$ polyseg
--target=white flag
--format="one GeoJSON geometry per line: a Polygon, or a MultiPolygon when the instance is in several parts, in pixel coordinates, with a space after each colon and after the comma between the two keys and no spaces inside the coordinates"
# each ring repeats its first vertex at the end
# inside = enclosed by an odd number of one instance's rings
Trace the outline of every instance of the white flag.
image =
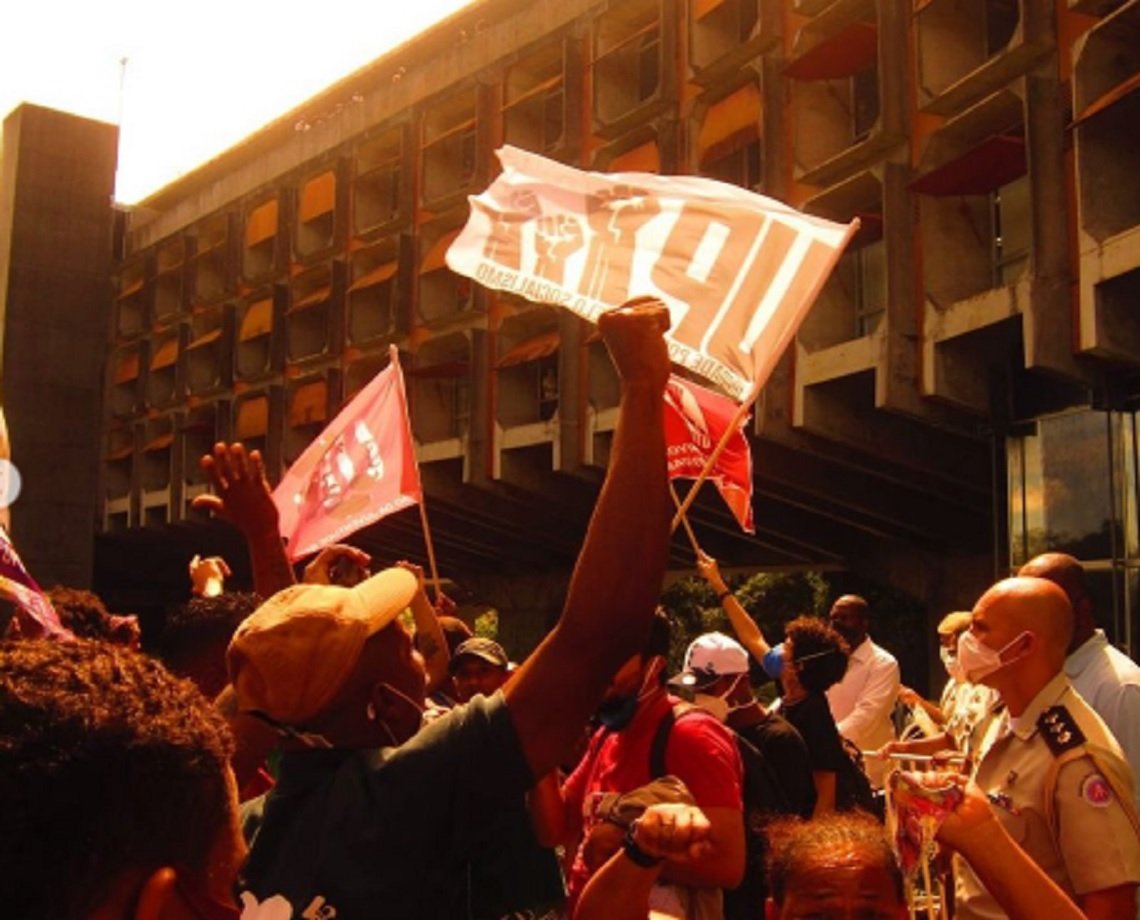
{"type": "Polygon", "coordinates": [[[448,267],[488,287],[511,292],[529,300],[562,306],[593,322],[601,312],[640,295],[658,296],[670,309],[672,327],[667,336],[672,361],[710,380],[738,400],[764,384],[858,224],[844,225],[803,214],[777,201],[719,181],[697,177],[633,173],[605,174],[585,172],[509,146],[497,151],[504,170],[484,193],[470,198],[471,216],[447,252],[448,267]]]}

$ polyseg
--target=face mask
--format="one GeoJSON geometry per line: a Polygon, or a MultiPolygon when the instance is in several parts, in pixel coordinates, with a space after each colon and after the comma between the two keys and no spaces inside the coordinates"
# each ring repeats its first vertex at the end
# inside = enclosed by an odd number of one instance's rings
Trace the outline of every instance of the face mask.
{"type": "Polygon", "coordinates": [[[664,658],[655,658],[644,672],[641,685],[637,693],[610,698],[602,702],[596,712],[597,719],[606,728],[615,731],[619,731],[628,725],[636,713],[641,702],[660,688],[659,676],[665,664],[664,658]]]}
{"type": "Polygon", "coordinates": [[[611,698],[603,702],[597,710],[597,717],[599,722],[608,729],[618,731],[627,726],[636,713],[638,705],[638,696],[635,694],[611,698]]]}
{"type": "Polygon", "coordinates": [[[958,665],[967,680],[972,683],[977,683],[986,677],[1024,657],[1020,655],[1009,661],[1003,661],[1002,656],[1007,650],[1031,633],[1024,631],[999,650],[995,650],[984,644],[971,632],[964,632],[958,640],[958,665]]]}
{"type": "Polygon", "coordinates": [[[961,681],[965,679],[961,666],[954,651],[948,648],[942,647],[940,650],[940,658],[949,676],[956,680],[961,681]]]}
{"type": "Polygon", "coordinates": [[[774,680],[780,680],[784,669],[784,663],[783,644],[781,643],[771,648],[764,655],[761,663],[762,667],[766,674],[774,680]]]}
{"type": "Polygon", "coordinates": [[[696,692],[693,696],[694,704],[707,712],[723,724],[732,712],[744,708],[751,703],[746,703],[734,705],[729,704],[727,699],[735,690],[743,674],[722,695],[718,696],[696,692]]]}

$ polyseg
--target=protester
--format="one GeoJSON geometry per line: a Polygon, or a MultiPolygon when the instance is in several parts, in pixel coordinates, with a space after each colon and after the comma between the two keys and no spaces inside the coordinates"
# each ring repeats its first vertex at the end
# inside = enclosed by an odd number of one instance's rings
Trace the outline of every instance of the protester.
{"type": "Polygon", "coordinates": [[[1066,594],[1073,609],[1074,628],[1064,668],[1074,688],[1104,721],[1121,747],[1133,773],[1134,802],[1140,807],[1140,667],[1108,642],[1103,630],[1097,628],[1092,603],[1085,584],[1084,569],[1074,557],[1060,553],[1046,553],[1031,560],[1020,569],[1019,575],[1044,578],[1058,585],[1066,594]]]}
{"type": "Polygon", "coordinates": [[[208,698],[213,699],[224,690],[228,683],[225,656],[230,641],[239,624],[255,610],[262,600],[257,594],[243,592],[224,592],[215,595],[199,594],[171,611],[165,622],[159,646],[160,657],[175,674],[191,679],[208,698]]]}
{"type": "Polygon", "coordinates": [[[978,730],[988,719],[997,699],[991,688],[966,681],[957,660],[957,647],[960,636],[970,628],[971,612],[959,611],[948,614],[937,627],[940,646],[940,657],[949,675],[938,704],[922,699],[915,691],[905,687],[900,688],[899,701],[920,711],[927,716],[923,737],[888,743],[879,753],[883,756],[890,752],[930,753],[945,750],[955,750],[970,755],[979,737],[978,730]]]}
{"type": "MultiPolygon", "coordinates": [[[[858,595],[843,595],[833,603],[829,616],[832,627],[844,638],[851,650],[846,672],[839,682],[828,690],[827,698],[840,734],[862,751],[876,751],[894,738],[892,711],[900,688],[900,671],[895,657],[873,642],[869,635],[871,612],[867,601],[858,595]]],[[[867,767],[869,777],[875,786],[882,786],[883,771],[879,762],[869,761],[867,767]]]]}
{"type": "MultiPolygon", "coordinates": [[[[433,688],[430,681],[424,717],[425,723],[432,721],[456,706],[458,702],[458,693],[449,668],[446,676],[433,688]]],[[[474,635],[470,627],[463,620],[451,615],[441,614],[436,617],[447,649],[450,662],[459,646],[474,635]]],[[[426,637],[418,631],[413,637],[413,644],[417,652],[426,657],[424,645],[426,637]]],[[[428,652],[434,651],[429,648],[428,652]]]]}
{"type": "MultiPolygon", "coordinates": [[[[1073,689],[1063,670],[1072,632],[1072,609],[1064,592],[1053,583],[1040,578],[1022,577],[1003,580],[984,593],[973,609],[971,630],[959,639],[958,661],[967,679],[996,689],[1005,705],[1003,716],[992,724],[973,778],[992,804],[997,818],[1029,855],[1090,917],[1131,917],[1135,909],[1135,891],[1140,878],[1140,825],[1133,803],[1131,771],[1103,721],[1073,689]]],[[[957,874],[956,901],[959,920],[1005,916],[980,875],[964,864],[957,874]]]]}
{"type": "Polygon", "coordinates": [[[509,658],[501,645],[493,640],[482,637],[473,637],[459,644],[449,662],[449,671],[455,687],[458,701],[464,704],[476,695],[490,696],[505,683],[509,675],[509,658]]]}
{"type": "MultiPolygon", "coordinates": [[[[669,320],[661,303],[640,301],[600,316],[598,324],[621,380],[621,401],[610,463],[558,624],[499,692],[456,709],[420,731],[425,684],[423,665],[397,616],[416,591],[416,579],[403,569],[385,570],[354,588],[294,586],[273,596],[238,630],[228,656],[240,710],[260,713],[288,735],[277,787],[265,798],[241,887],[249,899],[303,916],[335,915],[341,920],[375,916],[379,908],[387,918],[452,918],[463,884],[462,872],[474,849],[489,844],[487,817],[555,767],[569,751],[617,667],[639,648],[655,605],[665,567],[669,523],[663,428],[663,393],[670,366],[662,334],[669,320]]],[[[255,456],[219,446],[208,466],[233,460],[260,469],[255,456]]],[[[222,507],[233,481],[225,475],[215,478],[222,507]]]]}
{"type": "Polygon", "coordinates": [[[156,661],[131,650],[96,641],[28,640],[0,643],[0,864],[0,899],[6,916],[23,920],[158,920],[162,918],[237,918],[231,887],[245,849],[237,829],[234,784],[228,765],[231,743],[223,721],[191,683],[174,678],[156,661]]]}
{"type": "Polygon", "coordinates": [[[117,615],[109,613],[99,596],[90,591],[75,589],[57,585],[46,592],[46,596],[59,618],[60,624],[77,638],[98,639],[137,650],[141,643],[141,632],[137,616],[131,615],[117,615]]]}
{"type": "Polygon", "coordinates": [[[781,716],[764,708],[755,698],[748,680],[749,670],[748,655],[738,642],[716,631],[697,637],[686,650],[683,672],[672,681],[678,692],[691,694],[693,702],[732,729],[742,761],[746,851],[745,877],[739,886],[725,891],[724,914],[727,920],[760,919],[767,894],[766,881],[767,825],[776,818],[794,816],[806,818],[812,814],[816,796],[809,753],[798,731],[781,716]]]}
{"type": "Polygon", "coordinates": [[[787,624],[782,649],[783,663],[778,675],[785,689],[780,712],[797,730],[807,746],[816,793],[814,815],[818,816],[835,810],[873,807],[865,778],[845,747],[827,702],[825,692],[842,677],[847,667],[848,645],[837,632],[819,618],[798,617],[787,624]]]}
{"type": "Polygon", "coordinates": [[[586,858],[591,848],[600,846],[597,837],[617,839],[611,826],[594,807],[603,795],[629,792],[665,774],[677,777],[689,789],[711,823],[707,859],[686,866],[680,879],[666,866],[665,877],[694,887],[716,889],[737,887],[743,876],[746,855],[742,811],[742,764],[732,735],[720,722],[698,708],[678,714],[666,687],[666,659],[670,643],[669,622],[663,611],[658,611],[645,646],[620,666],[598,710],[599,726],[590,740],[585,756],[559,790],[544,784],[531,799],[540,842],[577,848],[568,877],[571,912],[595,866],[586,858]]]}

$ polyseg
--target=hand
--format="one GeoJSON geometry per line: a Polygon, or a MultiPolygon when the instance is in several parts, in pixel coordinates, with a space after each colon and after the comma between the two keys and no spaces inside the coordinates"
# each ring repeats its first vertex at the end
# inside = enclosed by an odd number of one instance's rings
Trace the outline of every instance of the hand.
{"type": "Polygon", "coordinates": [[[196,553],[189,563],[189,575],[191,583],[192,595],[203,597],[216,597],[224,592],[224,580],[232,575],[230,568],[224,559],[219,556],[215,556],[203,558],[196,553]]]}
{"type": "Polygon", "coordinates": [[[396,567],[406,570],[413,575],[416,579],[418,590],[424,591],[425,587],[425,577],[423,567],[405,560],[401,560],[396,563],[396,567]]]}
{"type": "Polygon", "coordinates": [[[696,560],[698,570],[715,592],[719,594],[728,589],[719,571],[719,567],[717,561],[702,550],[698,550],[696,560]]]}
{"type": "Polygon", "coordinates": [[[709,820],[698,807],[680,803],[663,803],[649,806],[632,826],[633,842],[648,855],[664,859],[699,859],[708,854],[712,846],[710,838],[711,828],[709,820]]]}
{"type": "Polygon", "coordinates": [[[437,616],[444,616],[457,617],[457,604],[449,597],[441,592],[437,597],[434,606],[437,616]]]}
{"type": "Polygon", "coordinates": [[[921,698],[915,690],[905,686],[901,686],[898,695],[898,700],[905,705],[913,707],[919,705],[921,698]]]}
{"type": "Polygon", "coordinates": [[[923,785],[957,785],[964,793],[963,799],[946,817],[936,835],[936,840],[948,848],[961,852],[965,855],[971,846],[983,845],[989,830],[997,820],[984,792],[975,784],[959,773],[928,772],[921,775],[923,785]]]}
{"type": "Polygon", "coordinates": [[[598,327],[624,386],[645,386],[663,393],[670,371],[668,351],[663,337],[670,324],[669,312],[664,303],[655,297],[639,297],[628,301],[620,307],[602,313],[598,318],[598,327]]]}
{"type": "Polygon", "coordinates": [[[268,532],[277,533],[279,516],[265,473],[261,453],[255,450],[247,454],[243,445],[239,443],[229,445],[219,442],[215,446],[212,454],[203,455],[199,463],[210,478],[215,494],[196,496],[192,501],[192,507],[205,509],[233,524],[247,536],[258,536],[268,532]]]}
{"type": "Polygon", "coordinates": [[[362,550],[345,544],[333,544],[323,548],[311,562],[305,567],[302,578],[302,583],[323,585],[342,584],[342,573],[345,567],[349,569],[356,568],[367,572],[371,561],[371,556],[362,550]]]}

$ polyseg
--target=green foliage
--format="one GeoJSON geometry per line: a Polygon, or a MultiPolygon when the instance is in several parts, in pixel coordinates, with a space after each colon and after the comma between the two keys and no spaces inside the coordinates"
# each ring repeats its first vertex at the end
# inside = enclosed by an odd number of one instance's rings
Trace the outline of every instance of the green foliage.
{"type": "Polygon", "coordinates": [[[478,637],[497,640],[499,625],[499,616],[497,610],[491,608],[476,617],[473,624],[473,628],[474,634],[478,637]]]}
{"type": "MultiPolygon", "coordinates": [[[[845,593],[859,594],[867,599],[873,614],[871,632],[874,640],[897,656],[902,668],[904,682],[925,685],[927,646],[927,623],[923,606],[913,598],[849,573],[798,572],[794,573],[761,573],[746,577],[728,577],[726,581],[742,605],[758,624],[771,645],[782,641],[786,623],[797,616],[807,614],[826,616],[834,599],[845,593]]],[[[716,630],[734,635],[720,604],[703,578],[692,576],[675,581],[662,593],[662,603],[673,625],[669,667],[671,673],[677,673],[682,666],[685,649],[692,640],[703,633],[716,630]]],[[[757,666],[751,676],[761,698],[770,697],[774,690],[757,666]]]]}

